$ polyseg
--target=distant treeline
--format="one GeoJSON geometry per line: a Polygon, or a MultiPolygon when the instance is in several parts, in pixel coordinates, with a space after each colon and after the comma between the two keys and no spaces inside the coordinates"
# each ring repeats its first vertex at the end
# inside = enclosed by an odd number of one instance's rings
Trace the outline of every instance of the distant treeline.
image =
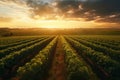
{"type": "Polygon", "coordinates": [[[0,28],[0,36],[4,36],[5,37],[14,35],[13,34],[13,32],[11,32],[11,29],[5,28],[0,28]]]}
{"type": "Polygon", "coordinates": [[[13,29],[9,28],[0,28],[0,36],[25,36],[40,35],[120,35],[120,28],[81,28],[67,29],[52,29],[38,28],[11,28],[13,29]]]}

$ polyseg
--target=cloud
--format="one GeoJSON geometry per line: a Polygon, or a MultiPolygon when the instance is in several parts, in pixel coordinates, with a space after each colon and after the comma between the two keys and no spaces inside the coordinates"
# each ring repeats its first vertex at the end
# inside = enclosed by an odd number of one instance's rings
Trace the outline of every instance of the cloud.
{"type": "Polygon", "coordinates": [[[2,0],[2,2],[6,2],[9,3],[11,2],[27,8],[29,9],[24,9],[23,13],[25,13],[29,14],[29,16],[33,19],[48,19],[46,20],[53,19],[65,19],[66,17],[66,19],[70,18],[68,19],[79,20],[81,18],[83,18],[83,20],[90,21],[102,22],[119,23],[120,21],[120,0],[2,0]],[[27,12],[24,11],[26,10],[27,12]]]}
{"type": "Polygon", "coordinates": [[[11,22],[13,19],[9,17],[0,17],[0,22],[11,22]]]}
{"type": "Polygon", "coordinates": [[[31,10],[30,10],[33,14],[32,13],[31,17],[36,19],[35,15],[36,16],[40,16],[38,17],[44,16],[49,14],[49,15],[53,13],[53,7],[49,5],[51,4],[47,2],[49,1],[47,0],[48,1],[40,0],[26,0],[26,4],[30,7],[31,7],[31,10]]]}
{"type": "Polygon", "coordinates": [[[73,17],[77,17],[75,18],[81,17],[79,18],[84,18],[88,21],[94,20],[98,21],[113,22],[118,22],[116,23],[120,22],[120,15],[119,17],[120,13],[119,15],[120,11],[120,1],[118,0],[62,0],[58,2],[58,6],[61,11],[66,15],[69,15],[70,18],[70,16],[73,17]],[[98,16],[101,18],[98,20],[96,20],[97,15],[98,16]],[[72,11],[72,13],[70,14],[67,13],[67,11],[72,11]],[[114,17],[115,16],[111,17],[110,16],[112,15],[117,15],[114,17]]]}
{"type": "MultiPolygon", "coordinates": [[[[22,4],[18,3],[20,4],[17,3],[12,0],[8,1],[9,0],[2,0],[4,1],[0,1],[0,16],[5,17],[10,17],[15,19],[19,19],[27,17],[29,17],[32,13],[29,11],[31,8],[27,6],[25,2],[23,3],[25,4],[22,4]]],[[[19,0],[19,1],[20,1],[21,0],[19,0]]]]}
{"type": "Polygon", "coordinates": [[[90,10],[93,9],[97,12],[95,13],[102,16],[106,16],[114,13],[119,13],[120,11],[120,4],[119,6],[120,2],[119,0],[115,1],[117,0],[99,0],[95,2],[89,2],[91,1],[84,3],[84,6],[85,8],[90,10]]]}
{"type": "Polygon", "coordinates": [[[95,19],[97,20],[94,21],[99,22],[105,22],[116,23],[120,24],[120,14],[115,14],[107,16],[103,17],[99,17],[95,19]]]}

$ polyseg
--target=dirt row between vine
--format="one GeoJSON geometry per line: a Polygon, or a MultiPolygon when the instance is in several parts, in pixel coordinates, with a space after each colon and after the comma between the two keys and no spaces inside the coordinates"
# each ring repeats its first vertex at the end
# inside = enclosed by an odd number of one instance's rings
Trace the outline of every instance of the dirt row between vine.
{"type": "Polygon", "coordinates": [[[64,49],[63,51],[61,40],[59,36],[58,41],[55,51],[53,58],[53,59],[50,70],[49,70],[47,79],[45,80],[66,80],[66,72],[65,63],[64,59],[65,61],[64,56],[64,49]]]}

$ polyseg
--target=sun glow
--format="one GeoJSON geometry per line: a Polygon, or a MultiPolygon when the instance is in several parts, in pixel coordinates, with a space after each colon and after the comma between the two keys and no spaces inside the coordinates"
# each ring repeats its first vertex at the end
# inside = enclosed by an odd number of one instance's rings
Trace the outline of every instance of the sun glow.
{"type": "Polygon", "coordinates": [[[47,25],[49,26],[41,26],[44,28],[48,28],[49,29],[54,28],[58,28],[55,26],[47,25]]]}
{"type": "Polygon", "coordinates": [[[68,20],[38,20],[37,22],[36,20],[36,24],[38,27],[47,28],[81,28],[94,27],[97,25],[98,27],[99,24],[93,21],[94,22],[88,21],[82,21],[68,20]],[[93,25],[94,25],[94,26],[93,27],[93,25]]]}

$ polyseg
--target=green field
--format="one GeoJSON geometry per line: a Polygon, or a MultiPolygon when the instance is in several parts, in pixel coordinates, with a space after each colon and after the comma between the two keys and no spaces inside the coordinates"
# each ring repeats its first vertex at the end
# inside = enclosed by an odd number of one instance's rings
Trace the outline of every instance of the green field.
{"type": "Polygon", "coordinates": [[[21,36],[5,37],[1,37],[0,40],[0,80],[119,80],[120,78],[120,73],[119,75],[120,69],[120,36],[118,35],[41,35],[39,36],[21,36]]]}

